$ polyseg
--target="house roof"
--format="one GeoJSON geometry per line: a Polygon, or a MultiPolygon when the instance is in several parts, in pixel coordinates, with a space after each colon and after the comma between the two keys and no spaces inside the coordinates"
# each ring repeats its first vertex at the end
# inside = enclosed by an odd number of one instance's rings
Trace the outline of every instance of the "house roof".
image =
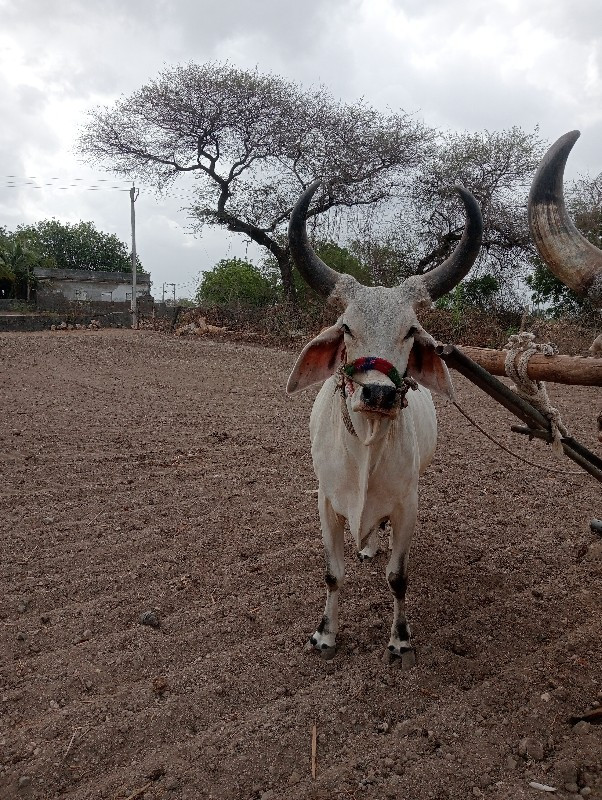
{"type": "MultiPolygon", "coordinates": [[[[96,283],[110,282],[111,283],[131,283],[132,279],[132,272],[126,272],[91,270],[63,269],[42,267],[34,267],[34,274],[37,278],[61,280],[88,281],[96,283]]],[[[136,272],[137,283],[150,283],[150,274],[145,272],[136,272]]]]}

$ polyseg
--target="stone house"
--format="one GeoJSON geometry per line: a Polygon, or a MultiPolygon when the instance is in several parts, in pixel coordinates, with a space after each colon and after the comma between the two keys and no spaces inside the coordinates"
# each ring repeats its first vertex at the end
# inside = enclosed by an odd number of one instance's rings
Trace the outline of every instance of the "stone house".
{"type": "MultiPolygon", "coordinates": [[[[87,302],[95,304],[100,303],[130,303],[132,296],[132,273],[91,270],[61,269],[34,267],[34,274],[37,280],[37,305],[39,309],[51,310],[62,307],[67,303],[87,302]]],[[[150,294],[151,282],[149,273],[139,272],[137,277],[136,297],[152,300],[150,294]]]]}

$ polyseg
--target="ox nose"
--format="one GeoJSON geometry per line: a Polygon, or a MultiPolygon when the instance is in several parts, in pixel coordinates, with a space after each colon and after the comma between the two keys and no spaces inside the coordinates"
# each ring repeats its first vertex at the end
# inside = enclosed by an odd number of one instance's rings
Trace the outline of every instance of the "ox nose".
{"type": "Polygon", "coordinates": [[[391,386],[376,384],[366,384],[362,389],[362,401],[364,406],[375,410],[390,411],[393,407],[395,403],[397,395],[397,391],[395,387],[391,386]]]}

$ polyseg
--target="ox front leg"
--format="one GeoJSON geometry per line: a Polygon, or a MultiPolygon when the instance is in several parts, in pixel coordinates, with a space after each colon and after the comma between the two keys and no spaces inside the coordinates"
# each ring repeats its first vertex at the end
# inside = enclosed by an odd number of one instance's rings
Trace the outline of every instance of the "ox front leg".
{"type": "Polygon", "coordinates": [[[400,659],[402,668],[407,669],[415,666],[416,661],[415,650],[411,642],[411,631],[407,621],[405,610],[405,600],[408,577],[408,564],[409,552],[417,514],[417,495],[415,494],[407,500],[402,512],[391,518],[391,554],[387,567],[387,581],[394,598],[393,620],[388,650],[391,659],[400,659]]]}
{"type": "Polygon", "coordinates": [[[326,571],[325,575],[326,589],[326,601],[324,613],[316,631],[309,639],[309,646],[319,650],[324,658],[332,658],[335,653],[338,628],[338,596],[344,577],[344,519],[335,513],[329,501],[319,492],[319,509],[323,541],[325,549],[326,571]]]}

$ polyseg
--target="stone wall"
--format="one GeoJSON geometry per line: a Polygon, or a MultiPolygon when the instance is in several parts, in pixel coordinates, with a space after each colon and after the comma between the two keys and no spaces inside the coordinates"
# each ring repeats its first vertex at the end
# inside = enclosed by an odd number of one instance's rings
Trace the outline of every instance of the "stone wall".
{"type": "MultiPolygon", "coordinates": [[[[59,293],[53,293],[46,296],[42,305],[38,305],[37,311],[23,312],[23,301],[0,301],[0,331],[27,331],[48,330],[53,325],[58,326],[62,323],[86,326],[96,319],[102,327],[131,327],[132,323],[131,305],[130,301],[116,302],[69,301],[59,293]]],[[[157,303],[157,312],[154,314],[155,306],[152,296],[146,295],[139,298],[137,304],[139,319],[165,316],[170,318],[174,313],[174,309],[157,303]]]]}
{"type": "Polygon", "coordinates": [[[0,332],[21,331],[33,331],[50,330],[52,326],[58,326],[64,323],[86,327],[94,320],[98,320],[100,328],[115,327],[130,327],[132,323],[131,312],[122,312],[114,311],[103,314],[67,314],[39,313],[19,314],[15,313],[7,314],[0,314],[0,332]]]}
{"type": "MultiPolygon", "coordinates": [[[[46,286],[39,286],[37,293],[37,310],[57,313],[65,315],[75,315],[90,314],[102,315],[117,312],[130,314],[131,304],[130,300],[122,301],[69,300],[61,292],[53,291],[46,286]]],[[[152,314],[154,301],[151,295],[144,295],[137,298],[138,312],[143,315],[152,314]]]]}
{"type": "Polygon", "coordinates": [[[0,313],[5,312],[19,312],[24,313],[27,311],[31,311],[35,310],[34,304],[27,304],[25,300],[20,300],[4,298],[0,298],[0,313]]]}

